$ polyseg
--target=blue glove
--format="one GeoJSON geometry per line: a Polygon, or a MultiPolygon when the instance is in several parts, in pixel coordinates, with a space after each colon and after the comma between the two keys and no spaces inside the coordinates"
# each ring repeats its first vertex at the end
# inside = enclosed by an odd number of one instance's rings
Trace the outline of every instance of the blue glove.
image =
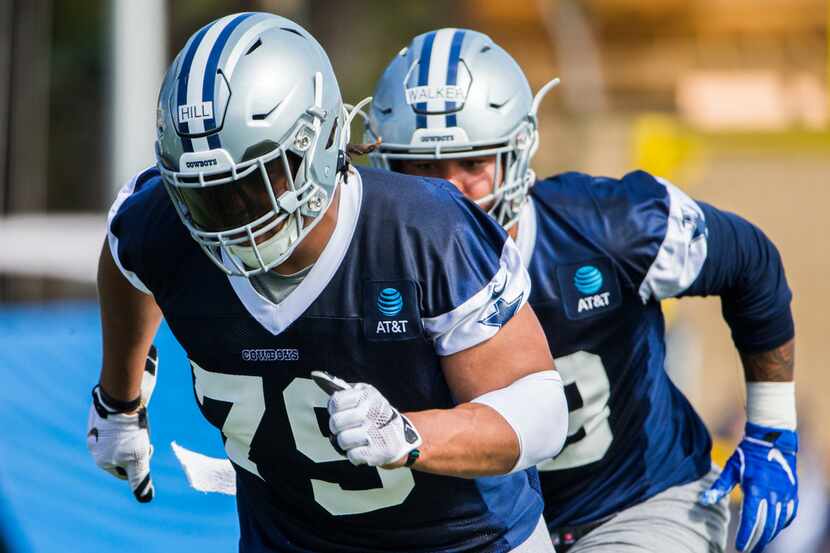
{"type": "Polygon", "coordinates": [[[773,428],[747,423],[744,438],[728,461],[722,473],[713,485],[700,495],[700,502],[705,505],[714,504],[730,493],[735,486],[740,483],[744,496],[736,539],[736,547],[740,552],[759,553],[786,527],[795,519],[798,506],[796,464],[796,453],[798,449],[798,434],[794,431],[773,428]]]}

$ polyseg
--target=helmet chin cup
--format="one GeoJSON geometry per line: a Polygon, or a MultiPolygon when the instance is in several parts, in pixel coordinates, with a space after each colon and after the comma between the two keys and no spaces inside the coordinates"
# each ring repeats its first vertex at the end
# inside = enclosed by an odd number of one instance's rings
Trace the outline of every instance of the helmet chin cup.
{"type": "Polygon", "coordinates": [[[296,220],[298,214],[292,214],[288,219],[285,225],[276,233],[261,243],[250,246],[236,245],[229,245],[227,248],[230,253],[235,256],[248,268],[257,268],[261,266],[275,266],[287,259],[296,247],[298,241],[300,230],[296,220]]]}

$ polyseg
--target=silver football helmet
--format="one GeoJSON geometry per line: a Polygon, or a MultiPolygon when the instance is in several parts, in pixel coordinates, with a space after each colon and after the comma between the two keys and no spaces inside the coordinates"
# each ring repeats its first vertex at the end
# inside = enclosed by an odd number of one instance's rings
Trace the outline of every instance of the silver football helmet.
{"type": "Polygon", "coordinates": [[[524,74],[513,58],[485,34],[470,30],[447,28],[419,35],[393,59],[378,82],[366,126],[365,141],[370,142],[381,140],[380,147],[370,155],[373,165],[394,170],[396,160],[433,160],[494,155],[497,163],[493,193],[479,200],[506,229],[514,224],[536,177],[529,164],[538,147],[537,111],[541,99],[560,82],[555,79],[546,84],[534,97],[524,74]]]}
{"type": "Polygon", "coordinates": [[[338,84],[326,52],[306,30],[286,18],[267,13],[245,13],[226,16],[206,25],[191,37],[168,70],[161,89],[158,104],[156,157],[165,185],[184,225],[211,260],[227,274],[249,276],[267,271],[285,260],[321,217],[333,198],[348,132],[338,84]],[[286,184],[278,190],[277,182],[286,184]]]}

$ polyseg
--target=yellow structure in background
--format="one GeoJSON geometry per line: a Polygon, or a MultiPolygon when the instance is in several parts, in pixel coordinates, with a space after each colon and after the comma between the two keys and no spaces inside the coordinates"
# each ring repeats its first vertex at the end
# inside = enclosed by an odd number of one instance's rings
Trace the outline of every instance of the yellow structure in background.
{"type": "Polygon", "coordinates": [[[660,114],[645,114],[638,117],[632,125],[633,160],[634,166],[667,179],[687,190],[691,185],[696,172],[705,161],[703,144],[701,138],[680,124],[676,118],[660,114]]]}

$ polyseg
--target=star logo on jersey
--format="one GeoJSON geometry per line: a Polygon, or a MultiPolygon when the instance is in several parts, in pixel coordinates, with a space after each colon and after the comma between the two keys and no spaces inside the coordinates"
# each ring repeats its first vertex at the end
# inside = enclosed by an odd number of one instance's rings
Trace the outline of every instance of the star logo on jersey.
{"type": "Polygon", "coordinates": [[[518,297],[511,302],[507,302],[504,298],[498,298],[494,305],[495,311],[483,319],[479,321],[482,325],[497,327],[501,327],[509,321],[519,309],[523,296],[522,292],[518,297]]]}
{"type": "Polygon", "coordinates": [[[705,224],[705,220],[696,212],[683,209],[682,212],[682,227],[693,227],[692,241],[707,236],[708,230],[705,224]]]}
{"type": "Polygon", "coordinates": [[[507,285],[507,273],[500,273],[495,277],[500,280],[498,280],[494,283],[492,292],[491,293],[491,299],[495,299],[499,298],[504,291],[507,285]]]}

